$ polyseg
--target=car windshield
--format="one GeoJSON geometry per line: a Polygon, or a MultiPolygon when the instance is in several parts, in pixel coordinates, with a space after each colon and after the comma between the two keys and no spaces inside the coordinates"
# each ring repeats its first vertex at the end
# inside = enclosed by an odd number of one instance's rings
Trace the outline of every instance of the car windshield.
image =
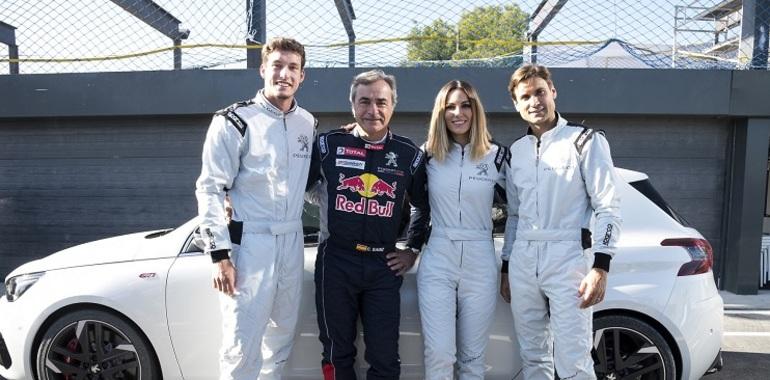
{"type": "Polygon", "coordinates": [[[683,226],[687,227],[691,227],[691,225],[667,203],[652,185],[648,179],[632,182],[628,183],[652,202],[673,219],[683,226]]]}

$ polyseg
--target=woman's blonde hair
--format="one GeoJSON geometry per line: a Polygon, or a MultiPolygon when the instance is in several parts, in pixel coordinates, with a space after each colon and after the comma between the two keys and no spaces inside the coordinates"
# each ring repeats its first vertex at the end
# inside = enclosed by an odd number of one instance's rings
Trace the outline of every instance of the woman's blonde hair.
{"type": "Polygon", "coordinates": [[[451,139],[445,121],[445,114],[448,95],[455,89],[461,89],[469,99],[473,115],[471,120],[469,133],[470,137],[471,159],[477,160],[483,157],[491,147],[491,137],[488,131],[486,118],[484,109],[477,92],[468,82],[457,80],[453,80],[444,85],[437,94],[431,118],[426,145],[426,152],[434,158],[440,161],[444,159],[451,146],[451,139]]]}

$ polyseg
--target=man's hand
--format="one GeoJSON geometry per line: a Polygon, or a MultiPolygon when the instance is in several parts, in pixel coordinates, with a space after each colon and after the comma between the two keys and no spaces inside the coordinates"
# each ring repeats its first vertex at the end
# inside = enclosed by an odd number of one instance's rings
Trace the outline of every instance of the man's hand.
{"type": "Polygon", "coordinates": [[[215,266],[212,276],[213,280],[213,287],[229,296],[233,296],[236,289],[236,285],[235,281],[236,277],[236,270],[232,263],[229,259],[225,259],[214,264],[215,266]]]}
{"type": "Polygon", "coordinates": [[[508,273],[502,273],[501,275],[500,290],[500,294],[504,300],[505,302],[510,303],[511,299],[510,286],[508,278],[508,273]]]}
{"type": "Polygon", "coordinates": [[[604,298],[606,287],[607,277],[607,273],[605,270],[594,267],[582,281],[577,294],[583,299],[579,307],[583,309],[592,306],[601,302],[604,298]]]}
{"type": "Polygon", "coordinates": [[[391,252],[386,255],[388,261],[387,263],[391,270],[397,272],[396,275],[400,276],[407,272],[414,264],[416,260],[417,255],[413,253],[410,249],[399,249],[397,247],[395,252],[391,252]]]}

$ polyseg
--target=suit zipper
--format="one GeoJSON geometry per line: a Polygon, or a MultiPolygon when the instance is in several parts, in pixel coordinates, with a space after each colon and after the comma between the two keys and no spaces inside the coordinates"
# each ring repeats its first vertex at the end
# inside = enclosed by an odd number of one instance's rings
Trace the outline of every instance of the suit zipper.
{"type": "Polygon", "coordinates": [[[462,191],[464,160],[464,146],[462,146],[461,149],[460,176],[459,174],[458,200],[459,220],[461,226],[462,220],[462,200],[461,195],[462,191]]]}
{"type": "Polygon", "coordinates": [[[540,186],[539,179],[539,167],[540,157],[541,139],[538,137],[536,147],[536,157],[535,174],[536,192],[535,190],[536,198],[535,202],[536,204],[536,210],[535,208],[537,218],[539,219],[539,184],[540,186]]]}
{"type": "MultiPolygon", "coordinates": [[[[282,117],[284,133],[284,138],[286,158],[286,162],[287,168],[286,166],[287,183],[288,181],[289,173],[291,169],[290,164],[289,139],[288,129],[286,119],[286,114],[284,113],[282,117]]],[[[288,195],[283,203],[283,210],[284,220],[286,220],[288,216],[288,195]]]]}
{"type": "MultiPolygon", "coordinates": [[[[363,224],[363,229],[362,229],[360,242],[372,243],[366,239],[366,234],[368,222],[367,212],[369,204],[371,198],[365,196],[361,196],[364,203],[363,224]]],[[[371,155],[367,150],[364,173],[358,174],[371,173],[371,162],[375,152],[373,149],[371,155]]],[[[367,143],[364,139],[364,148],[366,151],[366,145],[367,143]]],[[[368,189],[365,190],[368,191],[368,189]]]]}

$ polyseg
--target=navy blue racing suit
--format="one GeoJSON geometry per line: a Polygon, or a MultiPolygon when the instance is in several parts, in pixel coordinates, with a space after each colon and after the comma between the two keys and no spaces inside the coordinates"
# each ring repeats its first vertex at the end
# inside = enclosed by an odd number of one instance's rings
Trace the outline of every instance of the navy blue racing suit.
{"type": "MultiPolygon", "coordinates": [[[[403,210],[407,200],[419,211],[417,215],[428,215],[427,185],[424,154],[413,142],[406,138],[388,133],[384,140],[378,143],[367,142],[353,133],[342,130],[319,134],[314,146],[308,188],[315,186],[320,209],[320,241],[315,270],[316,302],[320,339],[323,345],[322,367],[325,380],[356,379],[354,365],[356,354],[357,318],[361,317],[366,347],[365,358],[370,367],[367,373],[367,379],[399,379],[400,363],[398,352],[401,277],[388,267],[386,254],[394,251],[403,210]]],[[[420,217],[412,219],[407,246],[418,248],[424,243],[427,218],[420,217]]]]}

